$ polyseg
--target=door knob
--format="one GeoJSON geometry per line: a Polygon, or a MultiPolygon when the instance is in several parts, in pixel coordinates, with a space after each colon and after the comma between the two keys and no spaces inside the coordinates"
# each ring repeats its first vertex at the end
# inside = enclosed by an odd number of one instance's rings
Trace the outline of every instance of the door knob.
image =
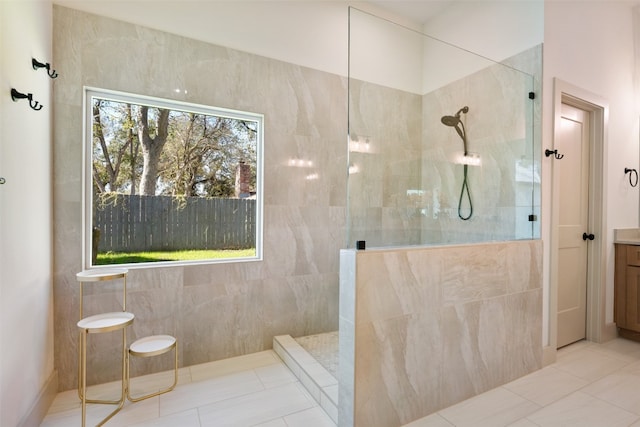
{"type": "Polygon", "coordinates": [[[587,234],[585,231],[582,236],[583,240],[594,240],[595,237],[594,234],[587,234]]]}

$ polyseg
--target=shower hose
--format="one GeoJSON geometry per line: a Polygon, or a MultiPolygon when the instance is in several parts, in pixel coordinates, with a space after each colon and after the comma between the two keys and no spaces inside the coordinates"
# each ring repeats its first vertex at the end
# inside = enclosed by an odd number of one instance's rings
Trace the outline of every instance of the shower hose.
{"type": "Polygon", "coordinates": [[[464,169],[463,182],[459,199],[458,208],[458,215],[460,219],[465,220],[469,220],[473,214],[473,206],[470,194],[467,180],[468,170],[468,165],[464,163],[464,169]],[[462,215],[462,204],[465,192],[469,203],[469,213],[466,217],[462,215]]]}

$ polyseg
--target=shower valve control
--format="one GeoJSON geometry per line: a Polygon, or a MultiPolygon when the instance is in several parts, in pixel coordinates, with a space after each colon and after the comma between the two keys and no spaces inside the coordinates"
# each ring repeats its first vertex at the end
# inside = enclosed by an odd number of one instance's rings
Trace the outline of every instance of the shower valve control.
{"type": "Polygon", "coordinates": [[[586,242],[587,238],[589,240],[594,240],[595,238],[594,234],[591,234],[583,233],[582,237],[586,242]]]}

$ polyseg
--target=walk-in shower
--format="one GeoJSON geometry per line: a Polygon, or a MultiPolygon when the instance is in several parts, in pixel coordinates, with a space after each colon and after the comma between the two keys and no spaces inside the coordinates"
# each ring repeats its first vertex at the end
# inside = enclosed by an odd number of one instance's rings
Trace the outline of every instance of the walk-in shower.
{"type": "Polygon", "coordinates": [[[541,368],[542,360],[542,246],[539,239],[540,177],[540,102],[538,97],[541,68],[541,46],[520,53],[498,63],[352,7],[349,22],[348,130],[349,138],[347,217],[347,248],[340,253],[339,380],[339,427],[379,427],[405,424],[541,368]]]}

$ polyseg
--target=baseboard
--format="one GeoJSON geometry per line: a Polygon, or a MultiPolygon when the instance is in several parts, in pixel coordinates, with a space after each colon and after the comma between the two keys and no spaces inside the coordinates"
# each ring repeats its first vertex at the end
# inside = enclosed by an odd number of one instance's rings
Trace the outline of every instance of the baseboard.
{"type": "Polygon", "coordinates": [[[545,346],[544,348],[543,346],[542,362],[542,366],[545,367],[550,365],[556,362],[557,356],[557,349],[551,346],[545,346]]]}
{"type": "Polygon", "coordinates": [[[599,342],[603,343],[614,339],[618,337],[618,333],[617,326],[614,321],[611,323],[605,324],[603,328],[602,327],[601,337],[601,341],[599,342]]]}
{"type": "Polygon", "coordinates": [[[21,427],[36,427],[40,426],[50,407],[57,394],[58,388],[58,374],[56,370],[54,371],[42,388],[36,400],[29,411],[25,416],[18,426],[21,427]]]}

